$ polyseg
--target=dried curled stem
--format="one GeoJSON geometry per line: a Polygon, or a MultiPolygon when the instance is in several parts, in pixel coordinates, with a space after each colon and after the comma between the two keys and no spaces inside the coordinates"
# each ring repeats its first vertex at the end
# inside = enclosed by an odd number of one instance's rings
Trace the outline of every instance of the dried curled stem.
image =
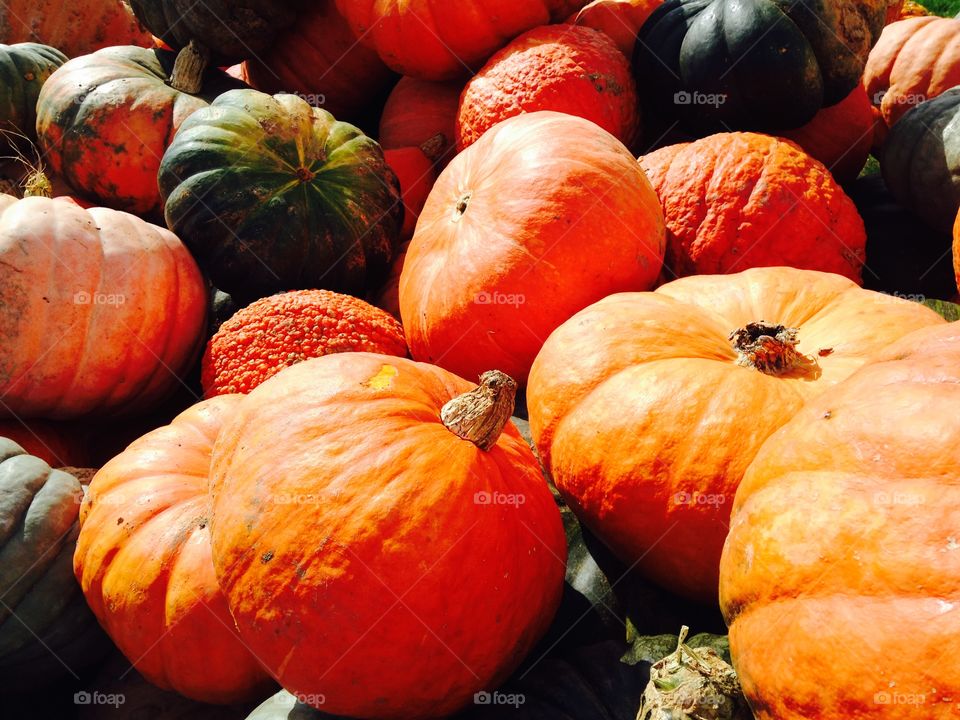
{"type": "Polygon", "coordinates": [[[495,445],[504,427],[513,414],[517,384],[511,377],[495,369],[482,373],[478,387],[447,402],[441,409],[441,420],[447,429],[464,439],[474,443],[479,449],[487,451],[495,445]]]}
{"type": "Polygon", "coordinates": [[[798,370],[816,365],[816,360],[803,354],[797,349],[798,339],[798,329],[763,321],[749,323],[744,327],[736,329],[730,334],[729,339],[738,356],[737,365],[753,368],[765,374],[776,376],[788,374],[798,370]]]}

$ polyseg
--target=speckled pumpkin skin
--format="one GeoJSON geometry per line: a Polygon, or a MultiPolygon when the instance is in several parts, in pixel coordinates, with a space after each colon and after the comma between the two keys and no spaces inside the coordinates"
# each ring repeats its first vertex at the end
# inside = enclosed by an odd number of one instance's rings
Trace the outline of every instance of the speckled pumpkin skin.
{"type": "Polygon", "coordinates": [[[960,83],[960,19],[926,16],[906,19],[885,27],[878,42],[871,51],[864,73],[863,83],[871,100],[879,108],[886,125],[890,127],[913,107],[927,100],[932,99],[960,83]]]}
{"type": "Polygon", "coordinates": [[[566,544],[559,512],[529,446],[510,423],[489,452],[451,433],[439,420],[442,405],[475,385],[434,366],[370,353],[339,353],[301,363],[268,380],[244,398],[217,440],[211,478],[213,556],[217,575],[243,639],[285,688],[308,697],[324,696],[320,709],[333,715],[390,720],[446,716],[468,704],[477,690],[494,687],[512,671],[548,627],[559,601],[564,577],[566,544]],[[524,502],[510,505],[501,499],[520,494],[524,502]]]}
{"type": "Polygon", "coordinates": [[[226,703],[259,697],[270,685],[268,676],[240,640],[215,577],[210,551],[207,490],[212,448],[219,430],[237,408],[240,396],[228,395],[199,403],[178,416],[172,423],[146,434],[105,465],[94,477],[80,512],[81,527],[73,566],[89,605],[108,634],[142,675],[155,685],[203,702],[226,703]]]}
{"type": "MultiPolygon", "coordinates": [[[[851,374],[875,352],[917,328],[946,323],[923,305],[863,289],[835,274],[781,268],[757,268],[733,275],[699,275],[664,284],[653,293],[617,293],[580,311],[550,335],[531,369],[527,395],[531,431],[541,459],[576,515],[626,563],[669,590],[707,604],[716,604],[720,558],[734,495],[746,469],[766,439],[811,400],[851,374]],[[728,334],[759,318],[798,329],[799,351],[816,359],[816,366],[779,377],[739,365],[728,334]]],[[[771,573],[765,581],[774,586],[778,577],[771,573]]]]}
{"type": "MultiPolygon", "coordinates": [[[[30,138],[35,137],[36,123],[36,106],[41,87],[55,70],[67,61],[66,56],[55,48],[34,43],[23,43],[14,45],[0,45],[0,120],[0,129],[30,138]]],[[[15,138],[3,137],[0,141],[4,144],[15,138]]]]}
{"type": "Polygon", "coordinates": [[[781,265],[837,273],[860,283],[866,239],[863,223],[852,201],[847,197],[827,169],[790,142],[756,133],[721,133],[690,143],[668,146],[640,158],[640,162],[663,204],[668,233],[665,265],[669,278],[696,274],[733,273],[752,267],[781,265]]]}
{"type": "Polygon", "coordinates": [[[524,33],[494,55],[474,77],[469,80],[462,94],[457,119],[457,145],[460,150],[472,144],[493,125],[515,115],[540,110],[563,112],[590,120],[609,132],[626,145],[632,143],[639,129],[638,101],[629,63],[610,38],[599,30],[573,25],[551,25],[537,28],[524,33]]]}
{"type": "Polygon", "coordinates": [[[766,442],[751,464],[737,492],[721,564],[720,599],[729,628],[732,659],[757,720],[830,720],[856,717],[883,720],[945,720],[956,717],[960,682],[960,659],[941,645],[941,639],[960,633],[960,616],[955,610],[960,582],[960,553],[957,546],[957,509],[960,498],[956,471],[960,436],[942,422],[960,403],[960,325],[952,323],[914,332],[885,349],[869,364],[807,406],[766,442]]]}
{"type": "Polygon", "coordinates": [[[208,104],[217,93],[239,84],[217,71],[207,74],[209,95],[195,96],[179,92],[168,84],[175,56],[167,51],[134,47],[111,47],[69,61],[53,74],[43,86],[37,104],[37,132],[41,149],[53,172],[66,180],[72,189],[86,198],[108,207],[159,219],[163,207],[157,181],[160,159],[179,127],[189,115],[208,104]]]}
{"type": "Polygon", "coordinates": [[[206,396],[234,393],[248,393],[264,381],[286,367],[305,360],[337,352],[375,352],[388,355],[406,356],[407,348],[401,325],[389,314],[355,297],[323,290],[302,290],[275,295],[257,301],[239,311],[223,324],[208,344],[202,363],[202,383],[206,396]]]}

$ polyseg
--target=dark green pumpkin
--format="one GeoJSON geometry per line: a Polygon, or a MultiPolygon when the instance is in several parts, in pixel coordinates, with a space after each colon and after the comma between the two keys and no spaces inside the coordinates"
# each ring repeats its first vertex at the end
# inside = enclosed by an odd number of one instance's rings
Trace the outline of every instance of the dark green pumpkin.
{"type": "Polygon", "coordinates": [[[189,247],[216,287],[242,300],[291,289],[322,288],[362,295],[386,276],[398,239],[404,213],[397,178],[387,165],[379,145],[352,125],[336,121],[333,116],[293,95],[272,96],[252,90],[234,90],[221,95],[210,107],[201,109],[188,118],[163,157],[158,178],[168,225],[189,247]]]}
{"type": "Polygon", "coordinates": [[[880,159],[881,169],[885,183],[899,203],[913,212],[932,228],[942,232],[950,232],[960,207],[960,86],[911,109],[896,122],[885,139],[880,159]]]}
{"type": "Polygon", "coordinates": [[[57,49],[41,44],[28,42],[11,45],[0,45],[0,130],[31,139],[36,137],[36,106],[41,87],[50,75],[67,61],[67,57],[57,49]]]}
{"type": "Polygon", "coordinates": [[[13,441],[0,437],[0,606],[0,689],[11,690],[45,685],[69,674],[76,675],[80,669],[101,658],[108,645],[85,601],[73,573],[73,556],[78,530],[77,519],[84,488],[72,474],[50,468],[43,460],[29,455],[13,441]]]}
{"type": "Polygon", "coordinates": [[[642,97],[649,97],[653,111],[678,121],[686,128],[699,133],[738,130],[776,131],[799,127],[809,121],[820,108],[843,100],[860,80],[869,51],[882,31],[886,9],[886,0],[667,0],[644,22],[635,45],[634,66],[642,97]]]}

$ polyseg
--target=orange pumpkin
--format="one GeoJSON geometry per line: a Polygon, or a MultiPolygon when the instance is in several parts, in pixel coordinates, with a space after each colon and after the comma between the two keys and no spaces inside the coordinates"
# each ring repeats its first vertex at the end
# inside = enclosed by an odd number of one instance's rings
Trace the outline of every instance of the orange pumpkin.
{"type": "Polygon", "coordinates": [[[62,419],[97,413],[143,411],[164,398],[179,384],[178,376],[188,369],[199,350],[206,319],[207,287],[194,260],[175,234],[126,213],[103,208],[84,209],[70,200],[33,197],[20,200],[0,194],[0,324],[8,341],[0,345],[0,417],[20,416],[62,419]]]}
{"type": "Polygon", "coordinates": [[[904,0],[888,0],[887,14],[886,15],[885,24],[889,24],[900,19],[901,13],[904,7],[904,0]]]}
{"type": "Polygon", "coordinates": [[[641,157],[639,161],[662,201],[668,233],[665,267],[671,278],[693,274],[731,273],[754,267],[782,265],[836,273],[860,282],[866,242],[865,229],[855,207],[823,164],[804,153],[794,143],[758,133],[720,133],[689,143],[668,146],[641,157]]]}
{"type": "Polygon", "coordinates": [[[401,237],[404,242],[412,237],[419,215],[436,180],[436,174],[432,162],[418,146],[384,150],[384,158],[398,178],[405,211],[401,237]]]}
{"type": "Polygon", "coordinates": [[[27,453],[43,460],[52,468],[75,467],[87,467],[90,455],[78,428],[51,422],[33,420],[26,422],[19,420],[0,421],[0,437],[8,438],[22,447],[27,453]]]}
{"type": "Polygon", "coordinates": [[[401,358],[365,353],[341,353],[307,361],[285,370],[244,397],[216,442],[211,476],[213,557],[220,583],[243,639],[286,689],[332,715],[381,719],[444,717],[468,703],[476,691],[496,687],[524,657],[550,624],[562,591],[566,553],[564,533],[558,509],[529,447],[509,421],[516,384],[501,373],[485,373],[479,388],[439,368],[401,358]]]}
{"type": "Polygon", "coordinates": [[[863,85],[857,85],[851,93],[838,104],[821,109],[810,122],[800,128],[779,133],[782,137],[792,140],[811,156],[825,165],[840,184],[850,182],[856,179],[865,165],[875,138],[876,117],[863,85]]]}
{"type": "Polygon", "coordinates": [[[388,278],[380,290],[373,304],[387,312],[396,319],[400,320],[399,295],[399,283],[409,245],[409,241],[401,245],[395,258],[388,278]]]}
{"type": "Polygon", "coordinates": [[[960,555],[957,551],[957,509],[960,504],[960,488],[956,483],[959,445],[952,425],[941,420],[960,404],[960,325],[952,323],[914,332],[882,351],[872,362],[797,413],[789,423],[767,440],[749,467],[736,496],[721,565],[720,597],[730,634],[731,653],[745,694],[758,720],[796,720],[854,718],[947,720],[956,717],[960,682],[960,660],[941,643],[960,632],[956,588],[960,582],[960,555]]]}
{"type": "Polygon", "coordinates": [[[80,511],[81,526],[73,566],[89,605],[104,629],[141,674],[157,686],[203,702],[226,703],[259,697],[269,686],[268,677],[239,638],[215,578],[209,539],[207,486],[212,446],[224,422],[236,411],[240,396],[222,396],[196,405],[175,418],[173,422],[142,437],[104,466],[94,477],[80,511]]]}
{"type": "Polygon", "coordinates": [[[123,0],[70,0],[69,4],[61,0],[4,0],[0,5],[0,43],[11,44],[26,42],[37,42],[55,47],[69,57],[84,55],[108,46],[125,45],[152,46],[153,37],[137,21],[128,3],[123,0]]]}
{"type": "Polygon", "coordinates": [[[385,312],[355,297],[325,290],[305,290],[282,293],[258,300],[243,308],[222,324],[207,346],[202,363],[202,383],[206,396],[248,392],[286,367],[313,358],[332,353],[362,351],[405,356],[407,349],[400,324],[385,312]]]}
{"type": "Polygon", "coordinates": [[[379,141],[385,150],[417,146],[439,168],[444,167],[455,154],[456,132],[456,117],[463,85],[461,81],[445,82],[433,82],[404,77],[399,81],[390,94],[384,107],[379,126],[379,141]]]}
{"type": "Polygon", "coordinates": [[[886,125],[890,127],[911,108],[937,96],[960,83],[960,19],[924,16],[901,20],[885,27],[877,43],[871,51],[864,72],[863,84],[872,103],[879,108],[886,125]]]}
{"type": "Polygon", "coordinates": [[[457,117],[457,147],[461,150],[473,143],[495,124],[515,115],[541,110],[562,112],[591,120],[629,146],[637,136],[640,120],[635,85],[628,61],[604,32],[574,25],[553,25],[533,29],[518,37],[493,56],[466,85],[462,94],[457,117]]]}
{"type": "Polygon", "coordinates": [[[399,289],[401,316],[413,358],[434,363],[465,377],[476,377],[488,367],[500,368],[523,384],[535,354],[551,331],[579,309],[613,292],[652,287],[661,268],[664,245],[663,216],[657,197],[631,152],[611,135],[587,120],[559,113],[540,111],[513,117],[495,126],[452,161],[437,180],[422,212],[404,262],[399,289]]]}
{"type": "Polygon", "coordinates": [[[429,80],[446,80],[466,75],[483,64],[493,53],[519,34],[534,27],[560,21],[585,4],[587,0],[515,0],[491,3],[478,0],[409,0],[405,2],[394,0],[336,0],[339,10],[348,20],[357,36],[376,50],[385,63],[399,73],[429,80]]]}
{"type": "Polygon", "coordinates": [[[734,495],[746,469],[764,441],[809,401],[852,373],[873,353],[917,328],[946,322],[923,305],[862,289],[838,275],[780,267],[752,269],[735,275],[694,276],[668,283],[651,293],[623,293],[611,296],[579,312],[550,335],[531,369],[527,395],[531,432],[544,465],[577,516],[626,562],[663,587],[701,602],[716,603],[720,557],[734,495]]]}
{"type": "Polygon", "coordinates": [[[953,244],[952,242],[953,261],[954,271],[958,288],[958,292],[960,292],[960,213],[958,216],[954,224],[952,232],[953,244]]]}
{"type": "Polygon", "coordinates": [[[632,57],[637,34],[640,28],[653,11],[662,4],[662,0],[593,0],[568,18],[567,23],[594,28],[607,34],[628,59],[632,57]]]}
{"type": "Polygon", "coordinates": [[[278,37],[267,50],[246,61],[246,80],[255,88],[269,94],[284,92],[298,94],[312,105],[329,111],[339,120],[353,120],[387,90],[394,76],[379,58],[375,52],[357,40],[347,23],[337,10],[333,0],[322,0],[315,3],[299,16],[297,23],[278,37]]]}

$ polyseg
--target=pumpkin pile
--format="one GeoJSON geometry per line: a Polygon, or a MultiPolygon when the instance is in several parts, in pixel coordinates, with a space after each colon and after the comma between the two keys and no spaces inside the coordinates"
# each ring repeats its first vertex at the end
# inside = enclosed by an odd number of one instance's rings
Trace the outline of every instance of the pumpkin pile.
{"type": "Polygon", "coordinates": [[[960,96],[960,0],[930,0],[929,9],[901,0],[210,0],[11,0],[0,4],[0,603],[0,718],[54,716],[68,720],[541,720],[948,718],[960,711],[960,674],[949,648],[958,594],[956,456],[950,422],[960,396],[960,96]]]}

